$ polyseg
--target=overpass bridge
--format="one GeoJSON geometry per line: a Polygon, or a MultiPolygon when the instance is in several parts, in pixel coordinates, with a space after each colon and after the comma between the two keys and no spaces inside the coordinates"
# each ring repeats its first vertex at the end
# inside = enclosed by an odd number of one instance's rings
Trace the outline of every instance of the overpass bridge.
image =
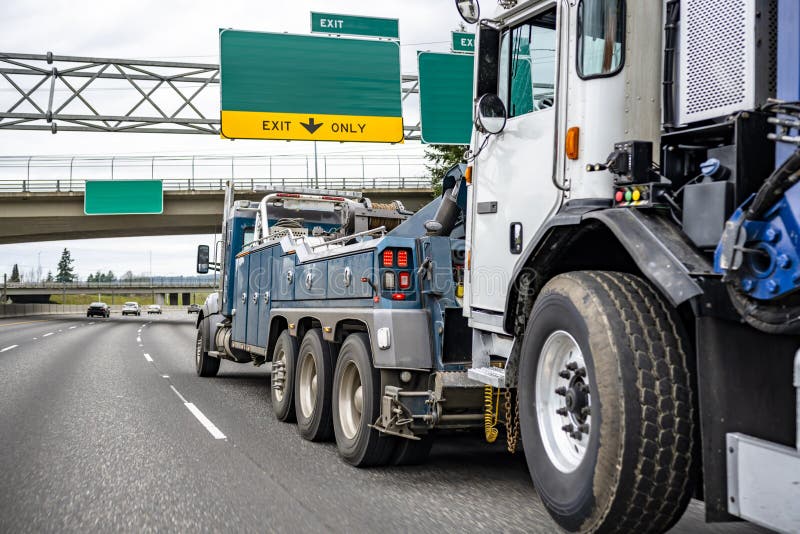
{"type": "MultiPolygon", "coordinates": [[[[162,179],[164,190],[164,209],[161,215],[140,215],[88,216],[84,214],[84,180],[0,180],[0,244],[93,238],[201,234],[217,233],[221,222],[226,179],[205,178],[197,179],[162,179]]],[[[291,187],[316,187],[335,190],[358,190],[375,202],[401,201],[408,209],[417,210],[431,200],[430,179],[417,177],[365,178],[320,178],[310,181],[306,178],[279,178],[235,179],[235,199],[260,200],[264,195],[264,189],[291,187]]]]}
{"type": "Polygon", "coordinates": [[[48,302],[51,295],[57,294],[62,295],[71,294],[92,295],[96,294],[109,295],[113,305],[115,296],[120,295],[153,295],[156,303],[174,305],[196,303],[195,294],[200,293],[204,294],[212,292],[218,287],[213,278],[189,278],[185,280],[175,280],[159,282],[147,282],[122,280],[113,282],[91,282],[79,281],[67,283],[53,282],[6,282],[0,289],[0,304],[8,299],[16,303],[27,302],[48,302]]]}

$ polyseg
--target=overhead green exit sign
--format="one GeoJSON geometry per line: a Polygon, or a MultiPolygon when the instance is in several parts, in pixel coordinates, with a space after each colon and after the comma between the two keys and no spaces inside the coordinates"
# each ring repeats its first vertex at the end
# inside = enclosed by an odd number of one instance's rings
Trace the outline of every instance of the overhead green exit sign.
{"type": "Polygon", "coordinates": [[[161,180],[93,180],[85,182],[84,209],[85,215],[122,215],[159,214],[163,213],[163,185],[161,180]]]}
{"type": "Polygon", "coordinates": [[[397,19],[355,16],[325,13],[311,12],[311,31],[315,33],[337,34],[346,35],[380,37],[399,39],[399,23],[397,19]]]}
{"type": "Polygon", "coordinates": [[[452,51],[458,53],[474,53],[475,48],[474,43],[475,37],[474,33],[459,32],[451,32],[452,36],[451,47],[452,51]]]}

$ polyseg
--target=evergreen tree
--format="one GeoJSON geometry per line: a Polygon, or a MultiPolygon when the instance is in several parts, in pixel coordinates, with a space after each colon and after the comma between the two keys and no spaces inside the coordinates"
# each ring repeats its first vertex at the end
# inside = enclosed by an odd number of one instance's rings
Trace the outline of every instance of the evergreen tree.
{"type": "Polygon", "coordinates": [[[12,270],[11,276],[10,277],[9,282],[20,282],[19,269],[17,264],[14,264],[12,270]]]}
{"type": "Polygon", "coordinates": [[[431,163],[426,165],[426,170],[430,173],[433,192],[434,197],[441,195],[442,191],[442,180],[447,171],[454,165],[464,161],[464,153],[469,147],[461,145],[439,145],[433,144],[426,146],[425,159],[431,163]]]}
{"type": "Polygon", "coordinates": [[[94,275],[90,273],[87,278],[87,282],[90,283],[95,281],[94,276],[94,275]]]}
{"type": "Polygon", "coordinates": [[[48,270],[47,276],[46,278],[46,282],[52,282],[54,281],[54,277],[53,276],[52,271],[48,270]]]}
{"type": "Polygon", "coordinates": [[[109,270],[107,274],[106,273],[106,277],[105,281],[108,282],[112,282],[116,281],[116,277],[113,272],[114,271],[109,270]]]}
{"type": "Polygon", "coordinates": [[[74,261],[71,257],[71,255],[68,249],[64,248],[60,259],[57,266],[56,282],[65,283],[74,281],[76,277],[73,266],[74,261]]]}

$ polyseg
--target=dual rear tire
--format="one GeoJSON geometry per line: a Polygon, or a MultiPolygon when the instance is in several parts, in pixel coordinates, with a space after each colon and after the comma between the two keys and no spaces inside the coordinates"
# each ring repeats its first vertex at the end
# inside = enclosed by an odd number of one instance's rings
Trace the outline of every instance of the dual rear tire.
{"type": "Polygon", "coordinates": [[[299,435],[310,441],[326,441],[334,437],[341,457],[349,464],[359,467],[386,465],[410,465],[423,462],[428,456],[432,441],[429,436],[423,436],[421,440],[408,440],[382,435],[371,426],[379,418],[381,406],[381,373],[373,366],[369,338],[365,333],[351,333],[337,350],[337,345],[326,342],[320,329],[313,329],[306,332],[300,344],[285,331],[279,337],[273,353],[272,396],[273,409],[277,418],[282,421],[296,419],[299,435]]]}

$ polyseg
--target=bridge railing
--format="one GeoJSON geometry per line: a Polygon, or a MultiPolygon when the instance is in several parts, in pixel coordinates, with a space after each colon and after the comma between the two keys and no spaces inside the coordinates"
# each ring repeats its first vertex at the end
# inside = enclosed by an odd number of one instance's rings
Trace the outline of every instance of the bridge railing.
{"type": "MultiPolygon", "coordinates": [[[[8,289],[51,289],[59,291],[65,289],[69,290],[78,289],[96,290],[111,289],[146,288],[146,289],[179,288],[206,288],[213,289],[217,287],[217,283],[213,280],[192,280],[191,279],[172,282],[157,282],[151,283],[147,281],[129,281],[123,280],[111,282],[93,282],[79,281],[67,283],[57,282],[7,282],[5,286],[8,289]]],[[[0,293],[4,287],[0,285],[0,293]]]]}
{"type": "MultiPolygon", "coordinates": [[[[290,177],[284,178],[238,178],[233,182],[236,191],[255,191],[267,188],[289,188],[294,187],[349,190],[384,190],[431,189],[431,182],[429,178],[421,177],[394,177],[348,178],[324,178],[314,179],[290,177]]],[[[81,193],[85,191],[85,180],[67,179],[46,180],[38,179],[23,179],[21,180],[0,180],[0,193],[53,193],[64,192],[81,193]]],[[[164,192],[222,191],[225,189],[228,179],[222,178],[171,178],[162,180],[164,192]]]]}

